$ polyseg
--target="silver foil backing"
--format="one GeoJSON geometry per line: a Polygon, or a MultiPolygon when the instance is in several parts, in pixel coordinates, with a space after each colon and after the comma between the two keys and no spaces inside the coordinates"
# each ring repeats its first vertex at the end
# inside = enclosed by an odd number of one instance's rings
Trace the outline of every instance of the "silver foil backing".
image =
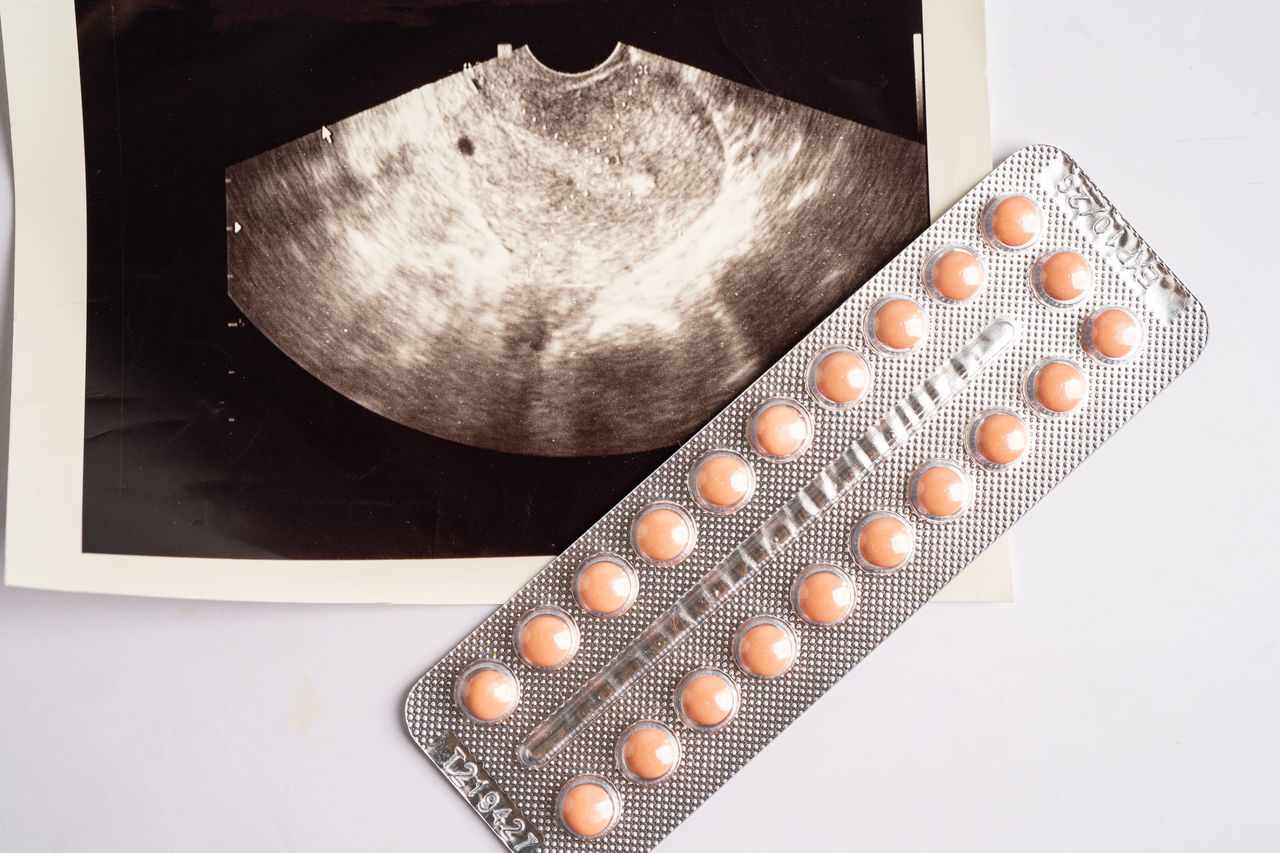
{"type": "MultiPolygon", "coordinates": [[[[425,674],[408,693],[404,716],[410,735],[509,850],[642,851],[650,849],[1190,364],[1207,343],[1207,319],[1199,304],[1069,157],[1052,147],[1034,145],[1011,156],[759,378],[639,486],[425,674]],[[883,426],[905,404],[903,417],[917,420],[847,489],[832,495],[760,565],[645,666],[555,753],[534,767],[519,758],[531,734],[669,611],[671,605],[713,573],[855,443],[883,426]],[[743,427],[762,400],[782,396],[801,402],[814,420],[813,444],[800,458],[784,463],[765,460],[748,445],[743,427]],[[690,463],[713,448],[737,451],[750,461],[757,477],[754,496],[740,511],[722,516],[704,510],[689,494],[690,463]],[[629,544],[629,527],[636,512],[657,500],[684,506],[697,526],[697,543],[689,557],[674,567],[649,566],[629,544]],[[582,638],[575,658],[559,671],[539,671],[522,663],[513,646],[513,628],[525,612],[551,604],[573,615],[582,638]],[[624,556],[639,574],[639,592],[632,607],[617,618],[592,617],[576,603],[571,583],[583,560],[602,551],[624,556]],[[501,724],[473,723],[454,703],[455,680],[466,665],[487,657],[505,663],[520,681],[521,703],[501,724]],[[799,659],[783,677],[767,680],[749,677],[736,665],[730,643],[741,623],[760,614],[786,621],[798,637],[799,659]],[[661,721],[677,733],[683,755],[677,772],[659,785],[638,785],[616,767],[618,735],[641,719],[661,721]],[[682,724],[672,698],[680,679],[701,666],[732,674],[741,692],[737,718],[719,731],[694,731],[682,724]],[[973,504],[963,516],[946,524],[928,523],[913,512],[906,493],[907,479],[922,462],[947,459],[966,473],[974,486],[973,504]],[[843,411],[822,407],[806,390],[807,369],[814,354],[834,345],[849,345],[865,357],[874,376],[870,390],[857,405],[843,411]],[[859,601],[852,617],[837,625],[817,626],[798,617],[791,600],[792,581],[815,562],[840,566],[856,580],[859,601]],[[557,796],[566,782],[584,773],[606,778],[620,795],[621,818],[609,833],[588,841],[568,832],[557,817],[557,796]],[[849,536],[860,517],[884,510],[910,522],[916,546],[910,563],[894,573],[867,572],[850,557],[849,536]],[[979,466],[966,450],[966,428],[977,414],[993,407],[1022,416],[1031,432],[1031,449],[1017,464],[1000,471],[979,466]],[[1083,367],[1089,385],[1086,403],[1066,416],[1046,417],[1028,405],[1023,386],[1028,369],[1049,357],[1066,357],[1083,367]],[[872,304],[891,293],[909,297],[925,308],[929,329],[924,344],[903,355],[884,354],[869,343],[863,322],[872,304]],[[953,305],[929,297],[920,278],[929,254],[949,243],[972,247],[986,266],[987,284],[976,297],[953,305]],[[1146,339],[1137,355],[1120,363],[1105,364],[1086,355],[1080,340],[1080,322],[1101,306],[1122,306],[1142,320],[1146,339]],[[1079,252],[1091,265],[1095,284],[1085,300],[1055,308],[1034,296],[1029,277],[1037,258],[1057,249],[1079,252]],[[1041,209],[1043,228],[1036,244],[1017,252],[994,248],[982,238],[983,207],[996,196],[1028,195],[1041,209]],[[950,394],[911,404],[912,395],[999,322],[1017,332],[950,394]]],[[[694,358],[683,369],[704,369],[694,358]]]]}

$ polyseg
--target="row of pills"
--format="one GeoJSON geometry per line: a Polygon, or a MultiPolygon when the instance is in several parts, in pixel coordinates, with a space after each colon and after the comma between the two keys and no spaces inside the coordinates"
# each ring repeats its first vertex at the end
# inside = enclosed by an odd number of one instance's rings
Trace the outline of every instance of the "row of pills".
{"type": "MultiPolygon", "coordinates": [[[[567,665],[578,651],[580,634],[574,619],[565,611],[551,604],[531,609],[518,621],[514,634],[515,651],[523,663],[537,670],[555,670],[567,665]]],[[[510,668],[498,660],[483,659],[473,663],[460,674],[455,687],[455,700],[460,709],[474,721],[486,724],[498,723],[510,716],[519,702],[521,689],[519,680],[510,668]]],[[[851,578],[835,566],[818,564],[808,568],[795,579],[791,598],[801,619],[816,625],[831,625],[843,621],[853,611],[856,601],[856,588],[851,578]]],[[[780,668],[778,663],[766,663],[761,650],[773,646],[776,632],[785,632],[793,661],[795,650],[794,633],[783,623],[770,617],[759,617],[772,622],[744,625],[735,642],[735,657],[744,671],[760,677],[777,677],[791,665],[780,668]]],[[[715,725],[722,720],[709,721],[705,713],[690,712],[691,727],[715,725]]],[[[588,561],[585,567],[599,566],[602,562],[612,566],[626,565],[620,558],[609,556],[588,561]]]]}
{"type": "MultiPolygon", "coordinates": [[[[751,501],[757,475],[747,458],[732,449],[715,449],[701,455],[691,466],[687,484],[694,503],[712,514],[733,514],[751,501]]],[[[783,464],[803,456],[813,440],[813,418],[795,398],[771,397],[754,409],[746,424],[747,445],[764,460],[783,464]]],[[[656,501],[638,511],[630,527],[630,546],[646,562],[658,567],[680,564],[695,548],[698,533],[691,512],[674,501],[656,501]]],[[[681,743],[673,727],[656,720],[640,720],[621,732],[614,755],[620,773],[637,784],[656,785],[672,777],[680,764],[681,743]]],[[[705,666],[689,672],[676,687],[673,706],[682,725],[693,731],[715,732],[729,725],[738,713],[741,694],[732,676],[705,666]]],[[[573,617],[558,606],[546,605],[530,610],[516,625],[514,643],[518,659],[535,670],[553,670],[566,666],[578,652],[581,634],[573,617]]],[[[953,461],[933,458],[918,466],[904,485],[909,506],[926,522],[943,523],[962,517],[974,500],[972,479],[953,461]]],[[[792,668],[800,651],[795,632],[783,619],[761,614],[742,624],[732,640],[732,658],[743,673],[761,679],[778,679],[792,668]]],[[[818,405],[835,410],[849,409],[865,398],[873,379],[867,359],[852,347],[838,345],[822,350],[810,361],[805,389],[818,405]]],[[[880,511],[864,515],[850,532],[848,547],[856,565],[872,573],[901,571],[915,553],[915,536],[910,522],[895,513],[880,511]]],[[[455,702],[472,721],[491,724],[507,719],[519,704],[521,688],[515,673],[499,660],[481,659],[468,666],[455,682],[455,702]]],[[[572,593],[585,612],[607,618],[625,613],[638,593],[638,575],[626,558],[603,552],[582,563],[575,576],[572,593]]],[[[834,625],[847,619],[856,607],[857,587],[850,575],[836,566],[815,563],[794,579],[791,600],[798,617],[813,625],[834,625]]],[[[1025,417],[1003,407],[980,412],[967,427],[965,445],[974,462],[989,471],[1009,468],[1025,457],[1032,441],[1025,417]]],[[[622,802],[616,787],[602,775],[586,774],[569,780],[556,803],[562,824],[575,835],[592,839],[610,831],[620,818],[622,802]]],[[[1022,392],[1032,412],[1056,418],[1076,410],[1086,401],[1088,381],[1080,364],[1066,356],[1041,360],[1026,372],[1022,392]]],[[[928,320],[920,301],[893,294],[876,301],[864,316],[864,333],[872,349],[891,356],[913,351],[927,338],[928,320]]],[[[920,272],[923,287],[938,303],[955,304],[974,298],[986,284],[986,269],[976,249],[953,243],[931,253],[920,272]]],[[[1030,269],[1029,283],[1037,298],[1052,309],[1081,303],[1092,289],[1093,275],[1086,260],[1075,252],[1057,251],[1041,255],[1030,269]]],[[[1138,320],[1124,308],[1104,306],[1082,319],[1079,338],[1084,352],[1103,365],[1122,362],[1140,349],[1144,333],[1138,320]]],[[[983,210],[982,227],[987,243],[999,250],[1020,251],[1037,243],[1041,229],[1040,209],[1028,197],[1012,196],[995,199],[983,210]]]]}

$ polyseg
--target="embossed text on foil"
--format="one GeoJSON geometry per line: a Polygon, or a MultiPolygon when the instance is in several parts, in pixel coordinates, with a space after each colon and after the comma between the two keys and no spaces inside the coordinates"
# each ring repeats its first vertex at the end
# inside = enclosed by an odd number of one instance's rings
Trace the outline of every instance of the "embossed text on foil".
{"type": "Polygon", "coordinates": [[[1143,296],[1145,304],[1161,321],[1171,321],[1181,314],[1188,299],[1187,291],[1150,248],[1118,213],[1108,200],[1080,173],[1073,162],[1065,160],[1065,169],[1042,174],[1042,184],[1052,192],[1057,203],[1066,210],[1070,222],[1094,247],[1130,287],[1143,296]]]}
{"type": "Polygon", "coordinates": [[[425,752],[446,778],[462,795],[512,853],[520,851],[538,851],[542,849],[539,837],[520,810],[475,760],[452,732],[447,731],[441,736],[431,741],[425,752]]]}

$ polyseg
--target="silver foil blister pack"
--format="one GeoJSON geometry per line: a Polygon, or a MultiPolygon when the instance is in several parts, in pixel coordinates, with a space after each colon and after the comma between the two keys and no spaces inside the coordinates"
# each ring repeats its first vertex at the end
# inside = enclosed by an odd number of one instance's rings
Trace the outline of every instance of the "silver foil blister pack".
{"type": "Polygon", "coordinates": [[[1014,153],[413,685],[406,702],[405,720],[414,741],[509,850],[649,850],[1196,358],[1207,340],[1207,321],[1200,305],[1069,157],[1052,147],[1036,146],[1014,153]]]}

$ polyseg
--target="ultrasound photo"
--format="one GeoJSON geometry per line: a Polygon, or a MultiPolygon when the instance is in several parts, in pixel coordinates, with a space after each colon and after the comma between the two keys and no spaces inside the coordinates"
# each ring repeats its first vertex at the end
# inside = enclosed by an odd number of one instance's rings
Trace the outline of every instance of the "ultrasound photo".
{"type": "Polygon", "coordinates": [[[323,3],[83,4],[78,8],[89,187],[90,288],[83,547],[94,552],[177,556],[366,559],[545,555],[561,550],[928,224],[919,54],[920,6],[890,2],[534,2],[400,5],[323,3]]]}
{"type": "Polygon", "coordinates": [[[478,64],[228,170],[228,291],[251,324],[325,384],[373,411],[431,435],[500,452],[551,456],[600,456],[665,448],[683,440],[834,306],[919,224],[918,209],[886,201],[914,189],[924,160],[922,146],[630,47],[622,46],[592,71],[568,75],[549,70],[527,48],[478,64]]]}

